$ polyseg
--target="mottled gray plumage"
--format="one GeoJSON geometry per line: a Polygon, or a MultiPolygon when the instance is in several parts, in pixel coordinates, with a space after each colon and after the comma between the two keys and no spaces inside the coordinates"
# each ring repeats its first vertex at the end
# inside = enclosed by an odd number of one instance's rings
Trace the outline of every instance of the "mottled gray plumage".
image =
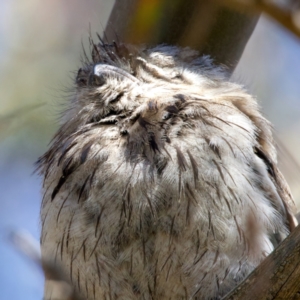
{"type": "MultiPolygon", "coordinates": [[[[293,201],[286,184],[276,165],[276,155],[269,122],[259,113],[255,99],[239,85],[229,81],[225,71],[213,65],[208,57],[198,57],[198,53],[192,50],[162,45],[151,49],[138,49],[120,44],[108,45],[101,43],[93,46],[92,62],[86,62],[76,77],[76,92],[64,116],[61,127],[53,139],[51,147],[39,161],[39,167],[44,177],[44,195],[41,212],[42,224],[42,254],[45,259],[53,259],[62,266],[79,294],[88,299],[218,299],[234,287],[262,261],[295,225],[291,210],[293,201]]],[[[51,300],[51,286],[46,282],[45,298],[51,300]]]]}

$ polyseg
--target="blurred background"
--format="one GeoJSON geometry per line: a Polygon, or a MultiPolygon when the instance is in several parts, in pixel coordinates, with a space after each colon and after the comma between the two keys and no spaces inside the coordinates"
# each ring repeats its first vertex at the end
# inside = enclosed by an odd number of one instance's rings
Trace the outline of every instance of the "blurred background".
{"type": "MultiPolygon", "coordinates": [[[[8,237],[11,230],[19,229],[28,230],[38,241],[39,235],[40,178],[34,173],[34,162],[44,153],[51,138],[58,126],[59,115],[70,95],[72,84],[73,72],[79,68],[82,51],[82,44],[88,45],[89,30],[102,34],[114,2],[113,0],[25,0],[0,0],[0,267],[0,299],[29,300],[42,299],[43,285],[43,274],[37,267],[15,249],[9,241],[8,237]]],[[[289,182],[295,199],[300,207],[300,171],[298,165],[300,161],[300,40],[264,15],[260,20],[233,75],[235,80],[245,85],[252,94],[256,95],[265,115],[273,124],[279,147],[279,159],[284,173],[289,182]]]]}

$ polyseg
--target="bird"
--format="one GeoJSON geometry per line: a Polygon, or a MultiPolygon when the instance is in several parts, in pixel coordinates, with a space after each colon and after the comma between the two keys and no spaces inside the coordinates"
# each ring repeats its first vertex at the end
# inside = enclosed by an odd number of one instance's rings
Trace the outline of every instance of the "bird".
{"type": "MultiPolygon", "coordinates": [[[[270,122],[262,116],[255,98],[241,85],[232,81],[225,67],[215,65],[209,56],[201,55],[195,50],[165,44],[151,47],[129,45],[119,42],[108,43],[91,41],[91,59],[86,56],[74,79],[74,91],[61,118],[61,124],[47,151],[37,162],[39,172],[43,178],[43,198],[41,206],[41,249],[43,259],[59,264],[78,295],[87,300],[104,299],[220,299],[239,284],[298,225],[294,216],[294,202],[288,186],[277,166],[276,151],[270,122]]],[[[55,299],[51,287],[51,280],[46,278],[45,299],[55,299]]]]}

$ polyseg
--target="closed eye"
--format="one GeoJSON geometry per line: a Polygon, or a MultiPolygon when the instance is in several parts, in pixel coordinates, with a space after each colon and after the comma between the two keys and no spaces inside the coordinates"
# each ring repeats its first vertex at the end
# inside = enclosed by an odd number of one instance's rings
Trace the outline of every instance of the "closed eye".
{"type": "Polygon", "coordinates": [[[118,96],[111,100],[110,101],[109,103],[115,103],[119,101],[122,97],[124,94],[124,92],[121,92],[118,96]]]}
{"type": "Polygon", "coordinates": [[[116,124],[121,119],[126,118],[126,114],[123,113],[123,114],[117,111],[112,109],[109,113],[104,116],[98,123],[99,124],[116,124]]]}

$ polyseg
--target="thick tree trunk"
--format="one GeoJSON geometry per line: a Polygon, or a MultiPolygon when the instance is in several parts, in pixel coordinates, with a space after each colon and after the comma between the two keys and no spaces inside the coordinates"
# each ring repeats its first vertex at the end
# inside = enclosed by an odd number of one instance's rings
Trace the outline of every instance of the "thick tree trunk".
{"type": "Polygon", "coordinates": [[[126,43],[137,44],[156,45],[164,43],[182,46],[187,46],[199,50],[201,54],[208,54],[213,58],[216,63],[225,65],[233,72],[253,31],[258,19],[258,15],[253,15],[245,14],[242,9],[238,12],[228,8],[219,6],[215,1],[199,0],[163,0],[150,2],[142,0],[117,0],[111,14],[105,30],[104,37],[110,42],[114,40],[119,40],[126,43]]]}

